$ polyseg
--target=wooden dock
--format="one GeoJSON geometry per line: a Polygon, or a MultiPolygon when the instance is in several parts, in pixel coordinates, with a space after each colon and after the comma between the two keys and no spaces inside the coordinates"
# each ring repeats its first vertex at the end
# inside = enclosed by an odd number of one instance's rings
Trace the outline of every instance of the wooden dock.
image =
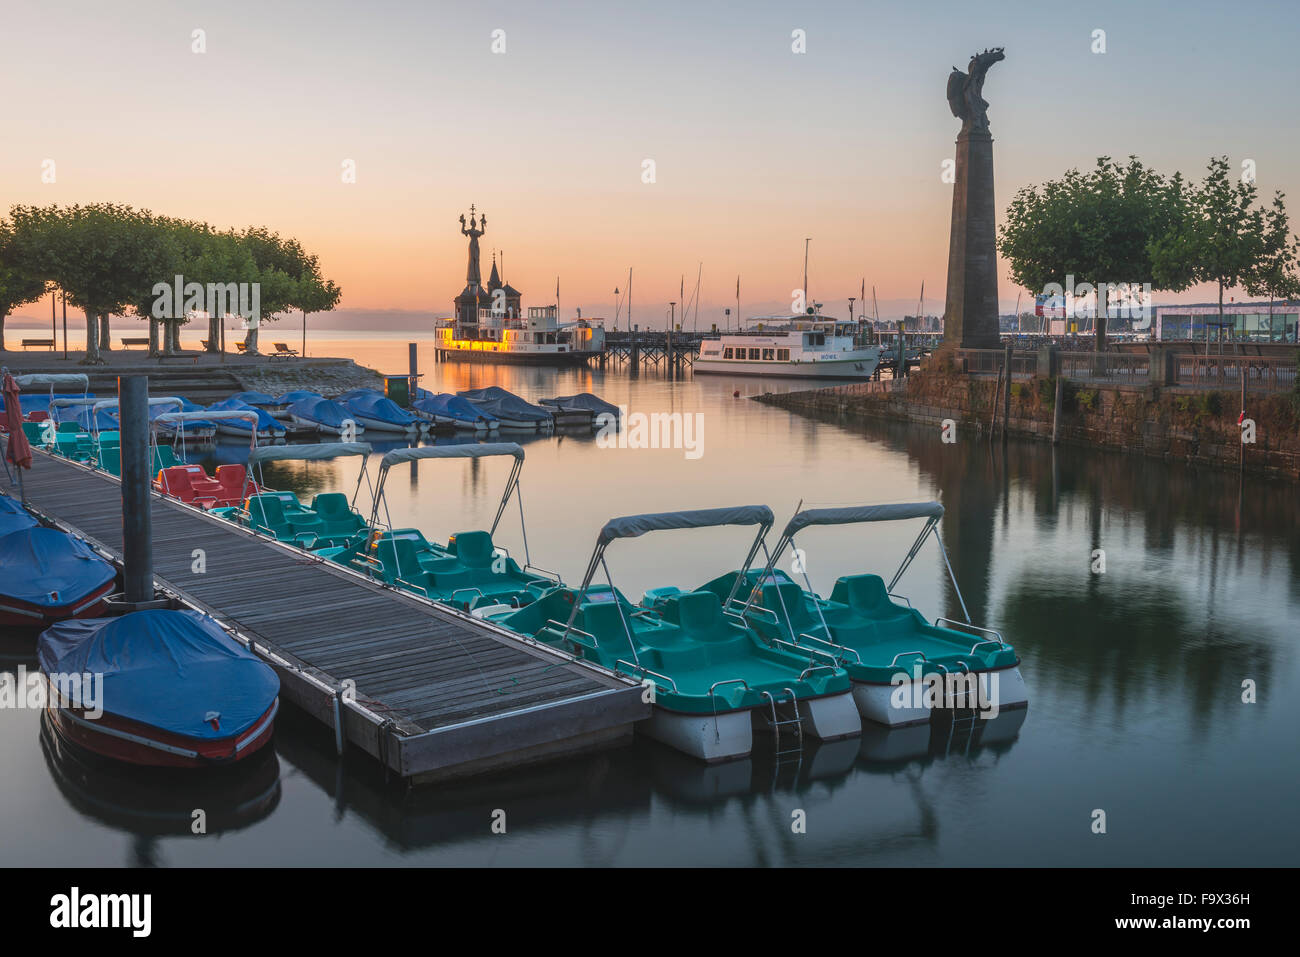
{"type": "MultiPolygon", "coordinates": [[[[210,615],[274,667],[281,679],[281,696],[336,731],[336,740],[358,746],[395,774],[418,783],[498,769],[630,740],[635,722],[651,714],[639,684],[457,611],[389,587],[156,493],[151,497],[154,569],[158,586],[210,615]]],[[[28,505],[58,525],[81,536],[120,563],[122,554],[122,511],[119,479],[34,449],[32,470],[24,475],[28,505]]]]}

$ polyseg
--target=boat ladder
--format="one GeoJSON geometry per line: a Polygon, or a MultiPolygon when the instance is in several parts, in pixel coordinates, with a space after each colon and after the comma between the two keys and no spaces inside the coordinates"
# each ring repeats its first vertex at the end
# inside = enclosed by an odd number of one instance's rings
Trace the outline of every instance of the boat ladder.
{"type": "Polygon", "coordinates": [[[803,729],[798,700],[790,687],[784,690],[785,697],[780,701],[769,692],[764,691],[760,694],[766,699],[770,712],[770,723],[773,731],[774,753],[779,765],[783,759],[801,760],[803,749],[803,729]],[[792,747],[782,748],[782,737],[787,731],[793,734],[795,739],[792,747]],[[788,704],[794,716],[783,717],[779,707],[788,704]]]}

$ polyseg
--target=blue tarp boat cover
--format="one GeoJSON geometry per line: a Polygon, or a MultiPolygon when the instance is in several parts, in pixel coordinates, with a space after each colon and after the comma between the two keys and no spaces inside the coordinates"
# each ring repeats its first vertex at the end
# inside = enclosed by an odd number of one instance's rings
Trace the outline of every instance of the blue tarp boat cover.
{"type": "Polygon", "coordinates": [[[340,428],[345,420],[355,420],[349,410],[337,403],[318,396],[314,398],[306,398],[290,403],[287,412],[306,420],[335,428],[340,428]]]}
{"type": "Polygon", "coordinates": [[[619,407],[607,402],[592,394],[584,392],[579,394],[539,400],[541,405],[561,410],[578,410],[591,412],[593,416],[605,413],[612,415],[616,420],[619,415],[619,407]]]}
{"type": "Polygon", "coordinates": [[[269,394],[255,391],[246,391],[232,395],[227,401],[236,400],[254,406],[262,406],[279,405],[278,400],[269,394]]]}
{"type": "Polygon", "coordinates": [[[225,739],[246,732],[272,705],[280,689],[275,672],[227,634],[211,619],[195,611],[145,610],[118,617],[58,622],[40,635],[37,652],[40,668],[47,674],[103,674],[100,702],[106,712],[173,733],[203,740],[225,739]]]}
{"type": "Polygon", "coordinates": [[[286,405],[303,400],[322,397],[319,393],[308,390],[297,390],[286,392],[275,400],[278,405],[286,405]]]}
{"type": "Polygon", "coordinates": [[[343,393],[334,397],[334,400],[340,403],[344,403],[353,398],[363,396],[383,396],[384,392],[371,388],[356,388],[343,393]]]}
{"type": "Polygon", "coordinates": [[[339,398],[353,414],[403,427],[417,424],[420,420],[380,393],[355,390],[359,394],[354,394],[345,400],[339,398]]]}
{"type": "Polygon", "coordinates": [[[496,420],[494,416],[468,400],[450,393],[431,394],[414,402],[413,407],[425,413],[471,424],[482,421],[488,424],[496,420]]]}
{"type": "Polygon", "coordinates": [[[18,502],[6,495],[0,495],[0,536],[6,535],[11,532],[34,527],[39,524],[33,516],[18,502]]]}
{"type": "MultiPolygon", "coordinates": [[[[51,401],[55,399],[87,399],[88,405],[96,401],[94,393],[90,393],[84,396],[80,393],[74,394],[68,394],[56,393],[52,395],[48,393],[40,393],[24,394],[20,395],[20,410],[25,415],[38,411],[48,412],[51,401]]],[[[4,399],[0,395],[0,412],[5,408],[4,399]]]]}
{"type": "MultiPolygon", "coordinates": [[[[207,429],[215,429],[216,423],[209,420],[192,420],[179,423],[181,429],[188,434],[207,429]]],[[[161,404],[149,406],[149,412],[151,420],[157,419],[162,414],[177,411],[173,402],[170,406],[161,404]]],[[[179,397],[181,401],[181,412],[203,411],[203,407],[184,397],[179,397]]],[[[175,431],[178,423],[162,423],[161,427],[168,431],[175,431]]],[[[115,424],[112,428],[118,428],[115,424]]]]}
{"type": "Polygon", "coordinates": [[[502,388],[494,386],[458,392],[457,395],[468,400],[498,418],[526,421],[549,421],[554,418],[549,410],[532,404],[502,388]]]}
{"type": "Polygon", "coordinates": [[[91,550],[84,542],[55,529],[36,526],[11,532],[0,537],[0,594],[43,608],[59,608],[92,594],[115,579],[115,569],[91,550]]]}
{"type": "MultiPolygon", "coordinates": [[[[233,397],[208,406],[210,410],[217,411],[235,410],[240,411],[250,411],[256,413],[258,417],[258,432],[271,432],[277,434],[282,434],[286,431],[284,426],[268,412],[244,400],[233,397]]],[[[245,420],[233,419],[222,419],[221,425],[230,427],[243,431],[250,431],[251,423],[245,420]]]]}
{"type": "Polygon", "coordinates": [[[116,415],[104,409],[95,411],[88,405],[80,406],[67,406],[56,408],[54,418],[56,422],[76,422],[84,431],[114,431],[120,429],[120,423],[116,415]]]}

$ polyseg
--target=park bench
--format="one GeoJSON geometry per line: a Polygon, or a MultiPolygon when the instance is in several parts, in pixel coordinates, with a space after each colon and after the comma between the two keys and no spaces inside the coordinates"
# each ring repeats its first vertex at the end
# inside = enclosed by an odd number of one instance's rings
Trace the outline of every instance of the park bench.
{"type": "Polygon", "coordinates": [[[300,354],[295,350],[289,348],[287,343],[273,343],[275,351],[272,354],[271,358],[289,358],[298,356],[300,354]]]}
{"type": "Polygon", "coordinates": [[[128,348],[132,346],[139,345],[148,346],[150,341],[148,337],[124,337],[119,340],[124,348],[128,348]]]}
{"type": "Polygon", "coordinates": [[[55,340],[52,338],[48,339],[28,338],[21,339],[22,348],[25,350],[30,347],[43,347],[51,350],[55,350],[55,340]]]}
{"type": "MultiPolygon", "coordinates": [[[[247,341],[238,341],[235,343],[240,353],[245,352],[247,347],[247,341]]],[[[212,340],[204,339],[201,342],[202,347],[205,351],[210,349],[211,341],[212,340]]]]}

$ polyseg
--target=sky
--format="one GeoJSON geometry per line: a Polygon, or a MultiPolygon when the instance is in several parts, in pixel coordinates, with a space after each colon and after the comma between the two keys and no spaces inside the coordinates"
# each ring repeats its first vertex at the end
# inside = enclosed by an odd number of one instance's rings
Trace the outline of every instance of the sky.
{"type": "MultiPolygon", "coordinates": [[[[699,326],[721,321],[740,277],[742,314],[786,309],[802,279],[805,238],[810,237],[810,297],[842,315],[864,280],[884,319],[915,312],[923,281],[926,313],[942,314],[953,187],[940,176],[959,127],[944,98],[948,72],[988,45],[1007,48],[986,79],[999,211],[1019,189],[1108,156],[1136,155],[1159,170],[1199,177],[1211,155],[1254,161],[1261,195],[1300,192],[1300,124],[1294,123],[1294,38],[1300,34],[1300,4],[1280,2],[774,2],[416,2],[124,0],[120,3],[5,0],[3,80],[6,128],[0,152],[0,211],[15,203],[119,202],[228,227],[261,224],[301,240],[343,290],[343,310],[448,313],[465,280],[466,249],[457,218],[474,204],[488,215],[483,277],[497,248],[525,306],[553,304],[558,276],[563,313],[612,317],[631,268],[633,322],[662,328],[669,301],[691,296],[701,273],[699,326]],[[795,30],[805,31],[806,53],[792,52],[795,30]],[[1095,30],[1105,30],[1105,53],[1093,53],[1095,30]]],[[[998,280],[1003,312],[1014,309],[1018,292],[1002,262],[998,280]]],[[[1209,301],[1213,291],[1196,288],[1158,301],[1209,301]]]]}

